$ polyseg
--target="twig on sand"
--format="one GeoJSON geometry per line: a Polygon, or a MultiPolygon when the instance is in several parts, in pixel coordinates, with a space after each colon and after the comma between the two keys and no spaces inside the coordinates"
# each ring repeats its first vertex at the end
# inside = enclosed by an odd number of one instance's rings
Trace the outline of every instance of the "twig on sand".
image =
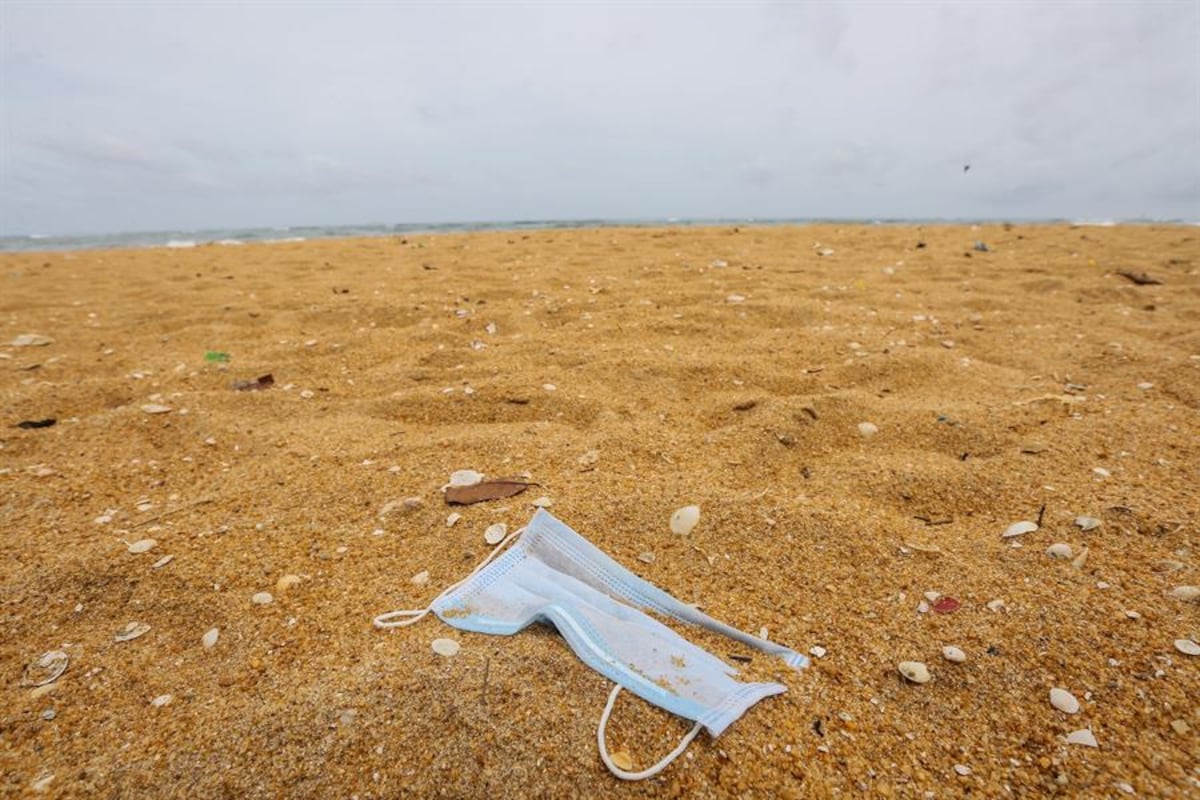
{"type": "Polygon", "coordinates": [[[1162,281],[1152,277],[1145,273],[1134,273],[1130,271],[1119,270],[1115,273],[1123,277],[1138,285],[1162,285],[1162,281]]]}
{"type": "Polygon", "coordinates": [[[1042,526],[1044,515],[1046,509],[1046,505],[1042,504],[1039,510],[1037,519],[1036,523],[1039,528],[1042,526]]]}
{"type": "Polygon", "coordinates": [[[490,672],[490,656],[485,659],[485,664],[484,675],[481,690],[481,704],[486,707],[487,703],[486,696],[490,672]]]}

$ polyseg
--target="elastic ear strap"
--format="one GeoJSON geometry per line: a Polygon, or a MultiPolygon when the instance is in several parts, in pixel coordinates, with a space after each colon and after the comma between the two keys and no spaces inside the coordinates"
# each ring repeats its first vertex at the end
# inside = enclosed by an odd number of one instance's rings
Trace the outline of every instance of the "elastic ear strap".
{"type": "Polygon", "coordinates": [[[436,602],[471,579],[476,574],[490,563],[512,541],[527,529],[522,527],[507,536],[488,554],[486,558],[461,580],[447,587],[425,607],[420,609],[397,610],[380,615],[374,618],[373,623],[376,628],[385,629],[403,627],[418,622],[431,612],[436,602]]]}
{"type": "Polygon", "coordinates": [[[608,752],[605,739],[606,727],[621,687],[618,683],[610,694],[600,720],[597,734],[599,754],[604,764],[613,775],[621,780],[636,781],[652,777],[660,773],[685,751],[702,727],[701,723],[696,722],[688,733],[686,733],[674,750],[654,765],[639,772],[629,772],[621,769],[614,764],[608,752]]]}

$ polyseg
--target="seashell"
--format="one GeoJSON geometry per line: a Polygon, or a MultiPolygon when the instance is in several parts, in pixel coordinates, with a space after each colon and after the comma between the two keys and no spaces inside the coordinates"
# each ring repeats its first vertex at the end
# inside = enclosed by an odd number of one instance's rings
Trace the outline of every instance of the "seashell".
{"type": "Polygon", "coordinates": [[[202,638],[202,644],[205,649],[210,649],[216,645],[220,633],[218,628],[214,627],[205,633],[202,638]]]}
{"type": "Polygon", "coordinates": [[[115,642],[123,642],[130,641],[139,637],[150,631],[151,625],[134,621],[129,623],[113,637],[115,642]]]}
{"type": "Polygon", "coordinates": [[[700,506],[692,505],[679,508],[671,515],[670,522],[670,528],[673,533],[680,535],[687,535],[695,528],[699,521],[700,517],[700,506]]]}
{"type": "Polygon", "coordinates": [[[142,411],[148,414],[161,414],[170,412],[173,409],[169,406],[161,404],[151,403],[153,404],[146,404],[141,406],[142,411]]]}
{"type": "Polygon", "coordinates": [[[655,563],[656,557],[654,553],[650,552],[644,552],[639,554],[637,558],[644,563],[651,564],[655,563]]]}
{"type": "Polygon", "coordinates": [[[484,481],[485,475],[481,473],[473,470],[458,470],[450,474],[449,482],[441,488],[443,492],[446,488],[472,486],[484,481]]]}
{"type": "Polygon", "coordinates": [[[457,655],[460,650],[460,644],[456,640],[445,638],[437,638],[431,644],[432,650],[437,654],[446,657],[451,657],[457,655]]]}
{"type": "Polygon", "coordinates": [[[965,662],[967,657],[964,651],[957,647],[953,646],[945,646],[942,650],[943,657],[947,660],[952,662],[959,663],[965,662]]]}
{"type": "Polygon", "coordinates": [[[824,658],[828,651],[824,647],[818,646],[814,646],[808,651],[812,656],[816,658],[824,658]]]}
{"type": "Polygon", "coordinates": [[[933,591],[927,591],[922,594],[930,603],[936,603],[940,599],[941,595],[939,592],[933,591]]]}
{"type": "Polygon", "coordinates": [[[1174,641],[1174,646],[1178,651],[1187,655],[1194,656],[1200,655],[1200,644],[1188,639],[1178,639],[1174,641]]]}
{"type": "Polygon", "coordinates": [[[1032,532],[1038,530],[1038,525],[1031,521],[1020,521],[1010,525],[1002,534],[1002,538],[1010,538],[1032,532]]]}
{"type": "Polygon", "coordinates": [[[155,547],[157,543],[155,539],[147,538],[130,543],[126,542],[128,552],[132,554],[139,554],[147,552],[155,547]]]}
{"type": "Polygon", "coordinates": [[[919,684],[923,684],[931,681],[931,676],[926,665],[924,663],[912,661],[904,661],[899,663],[898,670],[908,681],[919,684]]]}
{"type": "Polygon", "coordinates": [[[154,563],[152,566],[153,569],[158,569],[166,565],[171,562],[174,558],[174,554],[169,554],[164,556],[154,563]]]}
{"type": "Polygon", "coordinates": [[[287,574],[280,577],[275,584],[276,591],[281,593],[285,592],[291,588],[300,584],[303,581],[299,575],[291,574],[287,574]]]}
{"type": "Polygon", "coordinates": [[[1063,689],[1055,687],[1051,689],[1049,695],[1050,702],[1052,706],[1061,711],[1068,714],[1076,714],[1080,709],[1080,705],[1077,699],[1069,692],[1063,689]]]}
{"type": "Polygon", "coordinates": [[[626,772],[631,772],[634,767],[633,761],[631,756],[626,750],[620,750],[610,754],[610,759],[615,767],[626,772]]]}
{"type": "Polygon", "coordinates": [[[420,586],[428,583],[430,576],[429,572],[426,570],[418,573],[411,578],[409,582],[420,586]]]}
{"type": "Polygon", "coordinates": [[[543,496],[532,501],[531,505],[538,508],[548,508],[553,506],[553,502],[549,497],[543,496]]]}
{"type": "Polygon", "coordinates": [[[1007,608],[1003,600],[998,598],[990,601],[985,605],[991,612],[997,612],[1007,608]]]}
{"type": "Polygon", "coordinates": [[[507,525],[504,523],[497,523],[486,527],[484,534],[484,539],[487,544],[492,545],[496,545],[503,541],[507,533],[507,525]]]}
{"type": "Polygon", "coordinates": [[[1098,528],[1102,524],[1100,519],[1088,516],[1077,516],[1074,520],[1074,524],[1083,531],[1089,531],[1098,528]]]}
{"type": "Polygon", "coordinates": [[[1186,565],[1182,562],[1176,560],[1165,559],[1155,562],[1152,569],[1157,572],[1171,572],[1183,569],[1186,565]]]}
{"type": "Polygon", "coordinates": [[[1072,564],[1076,569],[1083,569],[1087,562],[1089,555],[1089,547],[1084,546],[1078,555],[1073,559],[1072,564]]]}
{"type": "Polygon", "coordinates": [[[462,519],[462,515],[457,512],[453,512],[448,515],[446,522],[446,527],[453,527],[456,523],[462,519]]]}
{"type": "Polygon", "coordinates": [[[1182,585],[1174,588],[1168,593],[1171,598],[1185,602],[1194,601],[1200,598],[1200,587],[1192,585],[1182,585]]]}
{"type": "Polygon", "coordinates": [[[40,687],[54,682],[65,672],[69,664],[69,657],[65,652],[56,650],[44,653],[25,667],[20,684],[26,687],[40,687]]]}
{"type": "Polygon", "coordinates": [[[879,430],[877,426],[873,423],[864,421],[859,423],[857,427],[860,434],[863,438],[868,438],[877,434],[879,430]]]}
{"type": "Polygon", "coordinates": [[[171,703],[173,699],[173,694],[164,694],[156,697],[150,703],[155,707],[162,707],[171,703]]]}
{"type": "Polygon", "coordinates": [[[252,604],[264,605],[271,604],[275,598],[268,592],[260,592],[253,595],[251,599],[252,604]]]}
{"type": "Polygon", "coordinates": [[[32,347],[45,346],[53,343],[54,339],[37,334],[28,333],[19,335],[9,342],[7,346],[14,347],[32,347]]]}
{"type": "Polygon", "coordinates": [[[1071,559],[1073,555],[1072,549],[1068,544],[1062,543],[1055,543],[1046,550],[1047,555],[1053,558],[1060,559],[1071,559]]]}
{"type": "Polygon", "coordinates": [[[1094,735],[1090,729],[1081,729],[1068,734],[1065,741],[1069,744],[1075,744],[1094,748],[1098,748],[1098,743],[1094,735]]]}

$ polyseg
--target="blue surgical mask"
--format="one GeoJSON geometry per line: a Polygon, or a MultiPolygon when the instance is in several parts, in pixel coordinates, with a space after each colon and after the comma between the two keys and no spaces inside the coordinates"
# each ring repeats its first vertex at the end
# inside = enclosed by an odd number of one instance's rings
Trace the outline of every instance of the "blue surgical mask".
{"type": "Polygon", "coordinates": [[[466,579],[448,588],[424,611],[390,613],[374,620],[380,628],[412,624],[431,610],[449,625],[462,630],[511,636],[537,621],[552,624],[584,663],[616,683],[601,719],[598,742],[603,760],[614,775],[629,780],[655,775],[683,750],[702,726],[715,738],[760,699],[787,691],[781,683],[740,683],[733,667],[675,633],[650,614],[715,631],[764,653],[781,657],[788,665],[798,669],[808,665],[805,655],[718,622],[633,574],[547,512],[539,509],[527,527],[508,538],[516,543],[495,560],[504,543],[466,579]],[[603,732],[619,689],[624,688],[650,703],[696,723],[678,749],[650,769],[635,774],[615,767],[608,755],[603,732]]]}

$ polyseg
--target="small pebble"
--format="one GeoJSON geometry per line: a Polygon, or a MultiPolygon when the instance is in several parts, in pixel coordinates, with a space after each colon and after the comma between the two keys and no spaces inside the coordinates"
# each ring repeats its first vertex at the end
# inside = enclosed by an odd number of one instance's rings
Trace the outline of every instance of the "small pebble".
{"type": "Polygon", "coordinates": [[[967,657],[964,651],[957,647],[953,646],[944,646],[942,652],[943,656],[946,660],[957,663],[965,662],[967,657]]]}
{"type": "Polygon", "coordinates": [[[1051,688],[1049,695],[1050,702],[1052,706],[1061,711],[1068,714],[1075,714],[1081,709],[1078,700],[1069,692],[1062,688],[1051,688]]]}
{"type": "Polygon", "coordinates": [[[1010,538],[1036,531],[1038,528],[1037,524],[1031,521],[1022,521],[1011,524],[1003,533],[1001,538],[1010,538]]]}
{"type": "Polygon", "coordinates": [[[156,697],[151,701],[151,704],[156,707],[162,707],[167,705],[173,701],[173,694],[164,694],[156,697]]]}
{"type": "Polygon", "coordinates": [[[656,562],[656,557],[654,553],[650,552],[644,552],[638,555],[638,559],[643,562],[648,564],[652,564],[656,562]]]}
{"type": "Polygon", "coordinates": [[[437,654],[446,657],[451,657],[457,655],[460,650],[460,645],[456,640],[445,638],[437,638],[431,644],[432,650],[437,654]]]}
{"type": "Polygon", "coordinates": [[[671,515],[670,522],[670,528],[673,533],[680,535],[687,535],[695,528],[699,521],[700,517],[700,506],[692,505],[679,508],[671,515]]]}
{"type": "Polygon", "coordinates": [[[1066,738],[1067,743],[1085,746],[1094,748],[1098,748],[1098,743],[1094,735],[1090,729],[1080,729],[1069,734],[1066,738]]]}
{"type": "Polygon", "coordinates": [[[971,774],[971,770],[968,766],[961,764],[955,764],[953,768],[956,773],[961,776],[967,776],[971,774]]]}
{"type": "Polygon", "coordinates": [[[555,384],[551,383],[546,383],[542,385],[543,390],[547,392],[554,392],[557,388],[555,384]]]}
{"type": "Polygon", "coordinates": [[[1071,559],[1073,555],[1072,549],[1068,544],[1062,543],[1055,543],[1046,550],[1046,554],[1052,558],[1061,559],[1071,559]]]}
{"type": "Polygon", "coordinates": [[[919,684],[923,684],[931,681],[931,676],[926,665],[920,662],[910,661],[899,662],[898,669],[901,675],[911,682],[919,684]]]}
{"type": "Polygon", "coordinates": [[[988,602],[986,606],[990,611],[997,612],[1007,607],[1002,599],[995,599],[988,602]]]}
{"type": "Polygon", "coordinates": [[[741,303],[745,301],[746,297],[743,295],[734,293],[736,294],[731,294],[726,297],[726,302],[733,304],[741,303]]]}
{"type": "Polygon", "coordinates": [[[938,592],[934,591],[927,591],[922,594],[928,602],[932,603],[936,603],[942,595],[938,592]]]}
{"type": "Polygon", "coordinates": [[[276,592],[283,593],[303,582],[299,575],[291,574],[285,574],[278,579],[275,585],[276,592]]]}
{"type": "Polygon", "coordinates": [[[410,579],[411,583],[420,586],[426,585],[428,583],[430,576],[429,572],[427,571],[422,571],[416,574],[410,579]]]}
{"type": "Polygon", "coordinates": [[[40,716],[45,721],[51,721],[55,719],[57,715],[56,710],[51,708],[43,711],[40,716]]]}
{"type": "Polygon", "coordinates": [[[1135,792],[1134,788],[1129,783],[1125,782],[1119,782],[1114,785],[1117,789],[1127,794],[1133,795],[1135,792]]]}
{"type": "Polygon", "coordinates": [[[1132,610],[1127,610],[1123,612],[1128,619],[1135,620],[1140,619],[1141,616],[1139,612],[1132,610]]]}
{"type": "Polygon", "coordinates": [[[490,545],[497,545],[504,539],[507,533],[507,525],[504,523],[497,523],[487,527],[484,533],[485,542],[490,545]]]}
{"type": "Polygon", "coordinates": [[[864,421],[859,423],[857,427],[860,434],[863,438],[868,438],[877,434],[879,430],[877,426],[873,423],[864,421]]]}
{"type": "Polygon", "coordinates": [[[485,475],[477,471],[476,470],[457,470],[450,475],[449,482],[442,488],[463,487],[476,485],[484,480],[485,475]]]}
{"type": "Polygon", "coordinates": [[[157,543],[156,540],[147,538],[131,543],[127,543],[127,549],[130,554],[141,554],[147,552],[155,547],[157,543]]]}
{"type": "Polygon", "coordinates": [[[553,506],[553,502],[549,497],[543,496],[532,501],[531,505],[537,508],[549,508],[553,506]]]}
{"type": "Polygon", "coordinates": [[[275,598],[268,592],[260,592],[253,595],[251,599],[252,604],[264,605],[271,604],[275,598]]]}
{"type": "Polygon", "coordinates": [[[827,653],[826,649],[820,646],[812,646],[809,651],[810,655],[816,658],[824,658],[827,653]]]}
{"type": "Polygon", "coordinates": [[[1081,570],[1085,567],[1089,557],[1089,548],[1085,546],[1081,550],[1079,554],[1072,560],[1072,566],[1077,569],[1081,570]]]}
{"type": "Polygon", "coordinates": [[[216,644],[219,637],[219,629],[215,627],[207,631],[202,638],[202,644],[205,649],[212,649],[216,644]]]}
{"type": "Polygon", "coordinates": [[[1154,384],[1150,382],[1141,382],[1136,385],[1139,390],[1146,391],[1153,388],[1154,384]]]}
{"type": "Polygon", "coordinates": [[[1174,732],[1179,735],[1185,735],[1190,729],[1189,723],[1182,719],[1176,719],[1169,724],[1174,732]]]}
{"type": "Polygon", "coordinates": [[[631,772],[634,766],[632,758],[628,752],[624,750],[620,750],[610,754],[610,759],[617,768],[626,772],[631,772]]]}

